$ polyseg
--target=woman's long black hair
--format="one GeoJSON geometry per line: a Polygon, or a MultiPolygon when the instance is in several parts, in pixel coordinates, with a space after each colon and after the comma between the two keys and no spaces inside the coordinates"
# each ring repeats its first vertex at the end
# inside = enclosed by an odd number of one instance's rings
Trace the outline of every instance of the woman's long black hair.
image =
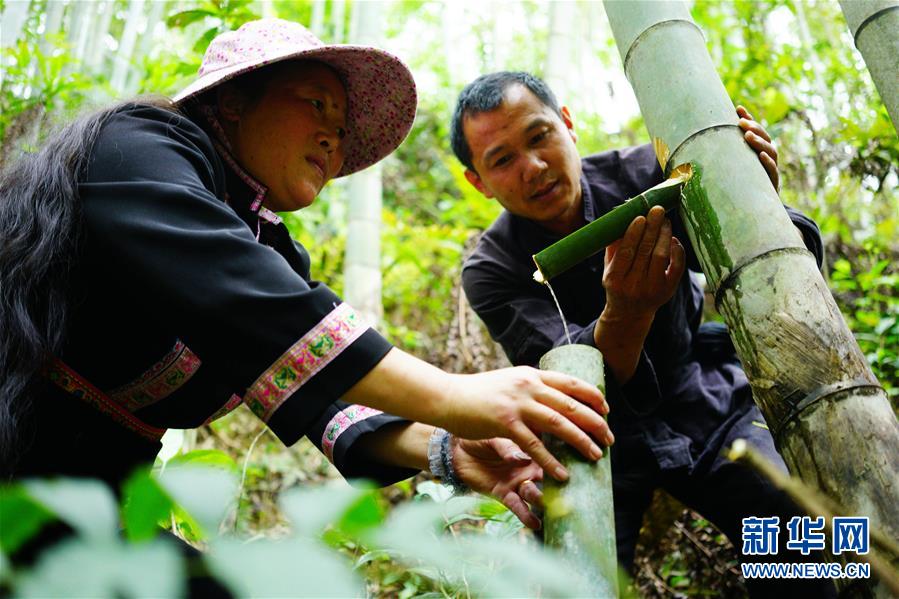
{"type": "MultiPolygon", "coordinates": [[[[51,136],[39,151],[21,158],[0,176],[0,480],[12,476],[27,439],[22,438],[27,426],[36,380],[47,361],[61,350],[66,335],[69,300],[67,293],[70,272],[78,259],[81,218],[78,183],[85,173],[93,146],[103,125],[113,113],[134,101],[100,110],[79,118],[51,136]]],[[[172,109],[171,102],[163,99],[143,99],[139,102],[172,109]]]]}

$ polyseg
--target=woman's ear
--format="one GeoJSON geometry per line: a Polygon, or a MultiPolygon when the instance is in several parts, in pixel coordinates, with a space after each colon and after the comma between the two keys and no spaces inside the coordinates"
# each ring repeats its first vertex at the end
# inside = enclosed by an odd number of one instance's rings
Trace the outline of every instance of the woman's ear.
{"type": "Polygon", "coordinates": [[[243,112],[246,103],[246,99],[242,93],[234,86],[226,83],[218,87],[216,95],[217,101],[218,113],[223,120],[235,123],[239,121],[243,112]]]}

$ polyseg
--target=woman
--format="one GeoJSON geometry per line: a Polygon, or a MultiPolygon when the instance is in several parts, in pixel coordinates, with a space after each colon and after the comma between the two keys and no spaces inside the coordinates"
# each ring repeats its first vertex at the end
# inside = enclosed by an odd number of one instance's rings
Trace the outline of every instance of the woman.
{"type": "Polygon", "coordinates": [[[276,213],[309,206],[328,180],[372,165],[395,149],[412,126],[416,96],[411,73],[398,59],[374,48],[324,45],[299,24],[265,18],[215,38],[206,52],[198,79],[171,102],[132,102],[81,119],[3,176],[0,216],[4,246],[0,256],[0,432],[5,475],[85,474],[119,482],[136,464],[154,459],[164,429],[197,427],[245,402],[288,446],[306,433],[346,476],[367,476],[387,483],[427,467],[455,482],[453,467],[478,490],[493,491],[532,525],[516,484],[535,469],[513,443],[494,441],[479,444],[455,442],[436,426],[470,439],[511,438],[556,479],[567,475],[536,434],[551,431],[594,460],[602,454],[592,437],[609,445],[613,438],[600,414],[609,410],[597,390],[569,377],[520,368],[473,375],[450,375],[392,347],[325,286],[310,280],[308,252],[291,239],[276,213]]]}

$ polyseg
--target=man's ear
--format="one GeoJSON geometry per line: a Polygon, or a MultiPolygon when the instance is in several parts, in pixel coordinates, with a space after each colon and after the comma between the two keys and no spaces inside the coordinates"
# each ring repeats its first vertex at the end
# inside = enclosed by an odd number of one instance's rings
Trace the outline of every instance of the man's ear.
{"type": "Polygon", "coordinates": [[[486,187],[476,172],[470,169],[466,169],[464,174],[469,183],[487,198],[492,198],[493,194],[486,187]]]}
{"type": "Polygon", "coordinates": [[[573,142],[577,143],[577,135],[574,130],[574,126],[573,119],[570,112],[569,108],[566,106],[562,106],[560,109],[560,115],[565,125],[568,130],[573,142]]]}
{"type": "Polygon", "coordinates": [[[222,84],[216,91],[218,112],[221,118],[228,122],[235,122],[239,121],[245,107],[246,99],[243,94],[238,91],[235,86],[228,84],[222,84]]]}

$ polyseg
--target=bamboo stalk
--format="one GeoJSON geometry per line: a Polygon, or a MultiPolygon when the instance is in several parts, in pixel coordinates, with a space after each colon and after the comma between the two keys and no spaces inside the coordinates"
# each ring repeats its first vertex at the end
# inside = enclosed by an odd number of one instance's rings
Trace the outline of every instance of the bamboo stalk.
{"type": "Polygon", "coordinates": [[[645,216],[653,206],[660,205],[667,211],[677,206],[684,185],[692,175],[692,168],[688,165],[683,165],[679,170],[675,170],[671,178],[647,190],[577,230],[533,256],[537,269],[532,277],[539,283],[544,283],[561,274],[585,259],[597,253],[616,240],[623,236],[631,222],[638,216],[645,216]]]}
{"type": "MultiPolygon", "coordinates": [[[[669,164],[692,163],[695,174],[685,186],[680,213],[720,313],[724,316],[757,402],[769,425],[778,448],[792,474],[827,495],[840,497],[850,515],[869,516],[871,525],[899,539],[899,425],[888,400],[846,324],[813,258],[790,220],[755,153],[746,145],[733,105],[713,65],[702,34],[683,2],[604,2],[628,79],[633,87],[651,137],[669,150],[669,164]]],[[[899,566],[899,556],[885,550],[884,557],[899,566]]]]}
{"type": "MultiPolygon", "coordinates": [[[[747,465],[769,480],[778,488],[782,490],[805,512],[811,517],[824,517],[826,535],[833,537],[832,520],[834,516],[845,516],[849,513],[834,500],[822,495],[799,480],[783,473],[760,453],[754,449],[744,439],[737,439],[726,453],[728,459],[747,465]]],[[[899,553],[896,543],[874,528],[869,527],[870,538],[874,547],[866,554],[845,553],[853,561],[870,564],[872,571],[890,590],[895,596],[899,597],[899,574],[876,550],[899,553]]]]}
{"type": "Polygon", "coordinates": [[[840,4],[856,46],[863,57],[873,80],[895,128],[899,131],[899,0],[840,0],[840,4]]]}
{"type": "MultiPolygon", "coordinates": [[[[578,452],[554,436],[544,434],[544,444],[569,472],[569,480],[564,484],[547,477],[544,481],[544,502],[546,507],[543,522],[545,543],[561,551],[564,559],[569,560],[584,576],[596,597],[610,598],[618,597],[617,561],[610,452],[606,447],[602,458],[596,462],[588,461],[578,452]]],[[[539,365],[541,369],[569,374],[605,390],[602,355],[595,347],[573,344],[556,347],[543,355],[539,365]]]]}

